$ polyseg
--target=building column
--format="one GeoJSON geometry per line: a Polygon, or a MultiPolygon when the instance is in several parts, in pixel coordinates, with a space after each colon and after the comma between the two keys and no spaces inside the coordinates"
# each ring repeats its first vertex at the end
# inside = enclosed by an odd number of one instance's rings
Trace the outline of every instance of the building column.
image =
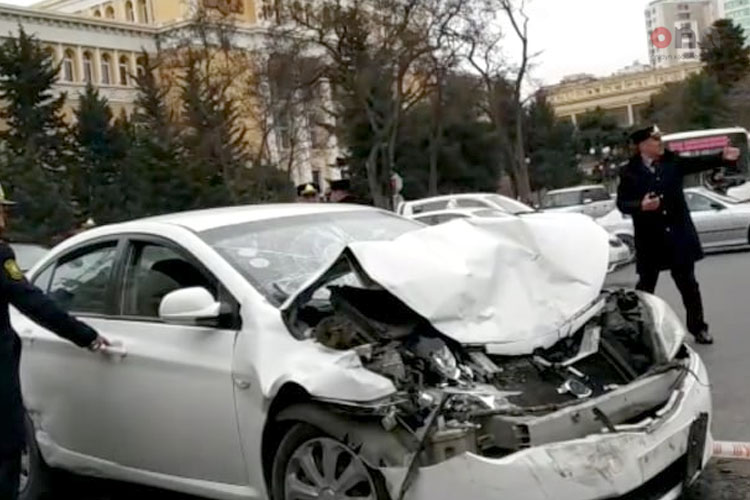
{"type": "Polygon", "coordinates": [[[59,65],[59,73],[58,77],[63,81],[64,71],[64,49],[61,43],[57,43],[55,47],[57,62],[59,65]]]}
{"type": "Polygon", "coordinates": [[[118,50],[114,49],[112,54],[113,58],[112,64],[113,66],[112,71],[112,75],[115,80],[111,83],[114,85],[121,86],[120,77],[120,63],[119,65],[120,54],[118,50]]]}
{"type": "Polygon", "coordinates": [[[633,104],[631,103],[627,105],[628,115],[628,120],[629,126],[631,126],[635,125],[635,118],[633,104]]]}
{"type": "Polygon", "coordinates": [[[576,114],[572,114],[571,116],[571,120],[572,124],[576,127],[578,126],[577,122],[577,118],[576,114]]]}
{"type": "Polygon", "coordinates": [[[82,46],[78,45],[75,52],[76,58],[75,62],[77,75],[79,80],[85,84],[84,63],[83,50],[82,46]]]}
{"type": "Polygon", "coordinates": [[[98,86],[102,85],[103,77],[101,70],[101,61],[102,61],[100,49],[98,47],[94,49],[94,62],[93,60],[94,68],[94,81],[95,79],[94,85],[98,86]]]}

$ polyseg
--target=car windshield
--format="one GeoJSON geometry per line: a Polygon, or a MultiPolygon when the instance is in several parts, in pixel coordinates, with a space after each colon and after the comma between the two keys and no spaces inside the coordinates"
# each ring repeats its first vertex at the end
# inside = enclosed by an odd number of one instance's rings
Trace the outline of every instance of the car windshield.
{"type": "Polygon", "coordinates": [[[533,213],[534,209],[518,201],[499,195],[490,195],[486,198],[509,213],[516,215],[526,213],[533,213]]]}
{"type": "Polygon", "coordinates": [[[349,243],[361,241],[391,240],[405,233],[424,227],[421,223],[378,211],[357,211],[344,213],[316,214],[245,223],[217,228],[202,232],[200,236],[215,249],[250,282],[273,303],[280,305],[314,275],[333,261],[349,243]]]}
{"type": "Polygon", "coordinates": [[[560,208],[580,205],[582,202],[582,192],[577,190],[573,191],[560,192],[552,193],[548,193],[543,200],[543,208],[560,208]]]}
{"type": "Polygon", "coordinates": [[[29,270],[48,253],[47,249],[40,246],[29,244],[10,244],[15,254],[17,262],[21,270],[25,272],[29,270]]]}

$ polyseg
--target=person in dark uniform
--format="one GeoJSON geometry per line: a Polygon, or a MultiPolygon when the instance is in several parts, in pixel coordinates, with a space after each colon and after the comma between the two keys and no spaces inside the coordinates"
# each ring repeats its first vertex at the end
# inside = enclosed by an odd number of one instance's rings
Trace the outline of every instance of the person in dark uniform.
{"type": "Polygon", "coordinates": [[[329,182],[330,190],[329,201],[335,203],[344,203],[357,204],[358,202],[357,198],[351,193],[351,181],[348,179],[343,179],[341,180],[334,180],[329,182]]]}
{"type": "Polygon", "coordinates": [[[303,203],[316,203],[320,202],[319,196],[320,190],[316,183],[307,183],[297,186],[297,196],[298,202],[303,203]]]}
{"type": "Polygon", "coordinates": [[[705,322],[701,293],[694,271],[694,264],[703,258],[703,251],[683,193],[683,180],[685,175],[718,168],[738,160],[740,153],[739,149],[727,146],[721,154],[693,157],[682,157],[664,149],[658,127],[653,126],[633,132],[630,138],[639,151],[621,168],[617,204],[621,212],[632,215],[635,233],[636,259],[637,271],[639,275],[638,290],[654,293],[660,272],[669,269],[680,292],[687,314],[687,328],[699,344],[712,344],[713,339],[705,322]]]}
{"type": "MultiPolygon", "coordinates": [[[[0,500],[16,500],[19,487],[22,450],[25,444],[24,420],[25,416],[20,385],[19,366],[21,351],[21,340],[12,328],[9,315],[9,304],[13,306],[38,324],[81,347],[96,351],[110,343],[93,329],[64,312],[40,290],[27,281],[16,263],[14,252],[6,242],[0,240],[0,500]]],[[[0,186],[0,234],[6,229],[6,209],[14,203],[6,200],[0,186]]]]}

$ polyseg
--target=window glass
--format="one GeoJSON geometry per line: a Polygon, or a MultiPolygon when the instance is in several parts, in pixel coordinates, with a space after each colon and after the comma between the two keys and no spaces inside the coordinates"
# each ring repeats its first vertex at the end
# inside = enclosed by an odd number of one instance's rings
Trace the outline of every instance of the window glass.
{"type": "Polygon", "coordinates": [[[412,212],[415,214],[434,211],[442,210],[447,208],[449,200],[444,200],[412,204],[412,212]]]}
{"type": "Polygon", "coordinates": [[[468,218],[468,216],[460,214],[440,214],[435,216],[437,222],[435,223],[440,224],[444,223],[457,219],[461,219],[468,218]]]}
{"type": "Polygon", "coordinates": [[[686,199],[689,210],[693,212],[698,211],[705,211],[712,210],[712,201],[708,198],[698,194],[692,193],[686,193],[686,199]]]}
{"type": "Polygon", "coordinates": [[[456,199],[456,205],[461,208],[486,208],[489,206],[482,201],[473,199],[456,199]]]}
{"type": "Polygon", "coordinates": [[[47,293],[49,289],[50,281],[53,272],[54,266],[49,265],[42,272],[37,275],[32,284],[44,292],[47,293]]]}
{"type": "Polygon", "coordinates": [[[569,191],[567,192],[549,193],[544,197],[543,204],[543,208],[560,208],[578,205],[582,204],[581,191],[569,191]]]}
{"type": "Polygon", "coordinates": [[[67,311],[82,313],[107,314],[107,292],[116,256],[116,244],[112,242],[81,253],[77,251],[72,258],[64,258],[59,261],[54,271],[49,290],[49,296],[62,308],[67,311]]]}
{"type": "Polygon", "coordinates": [[[583,200],[589,199],[593,202],[602,201],[606,201],[610,199],[609,193],[604,189],[588,189],[583,192],[583,200]]]}
{"type": "Polygon", "coordinates": [[[168,294],[179,289],[195,287],[204,287],[216,297],[216,288],[210,279],[200,270],[173,249],[161,245],[145,243],[134,246],[129,258],[123,290],[122,311],[125,316],[155,318],[159,317],[159,309],[162,299],[168,294]]]}

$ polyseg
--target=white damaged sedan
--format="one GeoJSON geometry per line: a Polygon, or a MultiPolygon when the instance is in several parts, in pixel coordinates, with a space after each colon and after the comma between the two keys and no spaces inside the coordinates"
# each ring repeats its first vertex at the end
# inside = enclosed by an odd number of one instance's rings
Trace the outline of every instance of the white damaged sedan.
{"type": "Polygon", "coordinates": [[[148,485],[218,499],[330,500],[473,499],[512,500],[674,499],[697,477],[711,455],[711,402],[706,370],[698,355],[685,344],[685,328],[661,299],[635,292],[602,290],[609,255],[606,232],[584,216],[561,226],[553,213],[536,217],[456,221],[430,228],[382,211],[349,205],[300,205],[229,208],[164,216],[91,230],[65,242],[34,267],[29,278],[60,304],[115,342],[97,355],[77,350],[14,311],[13,324],[23,339],[22,380],[30,437],[21,490],[22,500],[35,500],[50,487],[48,468],[148,485]]]}

